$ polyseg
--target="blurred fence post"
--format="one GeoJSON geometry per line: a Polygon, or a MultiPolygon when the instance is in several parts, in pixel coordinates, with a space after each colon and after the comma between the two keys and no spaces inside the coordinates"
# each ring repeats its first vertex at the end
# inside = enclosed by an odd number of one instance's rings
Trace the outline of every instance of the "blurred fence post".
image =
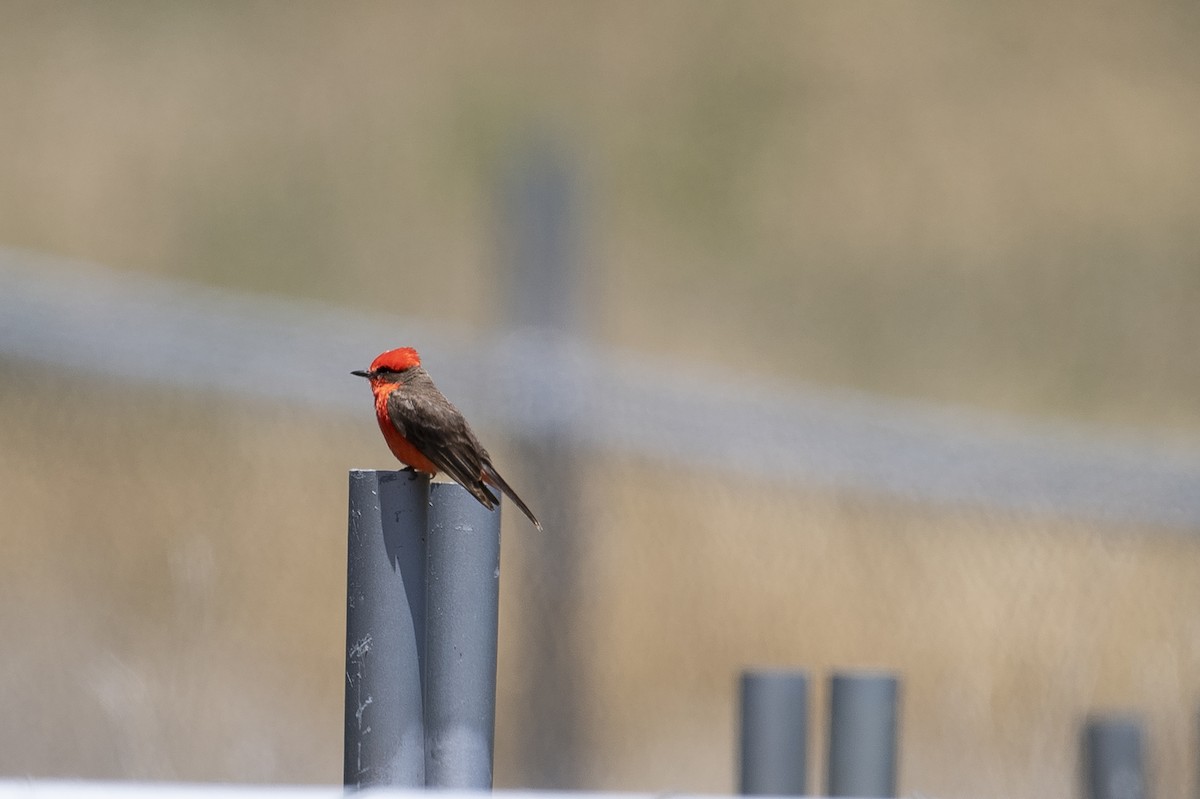
{"type": "Polygon", "coordinates": [[[536,486],[537,509],[547,532],[517,560],[516,605],[523,609],[520,658],[511,724],[523,733],[513,744],[517,780],[529,787],[566,789],[578,786],[578,765],[583,759],[580,741],[580,705],[587,690],[577,682],[585,670],[575,643],[581,572],[581,487],[574,456],[576,413],[570,402],[573,375],[548,371],[557,358],[536,356],[539,349],[556,356],[563,341],[580,340],[585,327],[580,299],[580,267],[576,241],[578,218],[573,169],[549,137],[535,135],[515,157],[503,186],[501,245],[505,270],[513,276],[508,288],[510,327],[520,331],[531,352],[522,386],[532,394],[521,401],[536,407],[537,425],[519,441],[518,453],[525,476],[520,484],[536,486]],[[558,391],[537,393],[537,386],[552,383],[558,391]]]}
{"type": "Polygon", "coordinates": [[[899,681],[895,675],[875,673],[837,673],[831,677],[827,786],[828,796],[879,797],[895,797],[897,790],[897,728],[899,681]]]}
{"type": "Polygon", "coordinates": [[[803,795],[807,793],[808,676],[805,672],[792,670],[746,670],[740,680],[740,773],[739,792],[745,795],[803,795]]]}
{"type": "Polygon", "coordinates": [[[428,479],[409,472],[354,470],[349,473],[349,492],[344,759],[344,784],[349,787],[388,786],[417,788],[425,785],[423,681],[425,598],[425,539],[429,488],[428,479]]]}
{"type": "Polygon", "coordinates": [[[462,487],[448,482],[430,485],[428,555],[426,576],[427,622],[426,628],[425,783],[428,788],[486,790],[492,788],[495,714],[501,511],[489,511],[462,487]]]}
{"type": "Polygon", "coordinates": [[[1086,799],[1144,799],[1148,794],[1144,767],[1142,726],[1138,719],[1127,717],[1092,717],[1085,723],[1083,736],[1085,785],[1084,792],[1086,799]]]}

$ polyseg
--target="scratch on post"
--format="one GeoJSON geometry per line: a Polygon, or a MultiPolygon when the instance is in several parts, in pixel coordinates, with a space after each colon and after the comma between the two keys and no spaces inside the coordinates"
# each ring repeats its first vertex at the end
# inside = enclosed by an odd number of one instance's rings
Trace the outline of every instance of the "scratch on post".
{"type": "Polygon", "coordinates": [[[368,634],[358,641],[350,648],[349,652],[350,658],[361,658],[370,651],[372,642],[372,637],[368,634]]]}
{"type": "Polygon", "coordinates": [[[365,733],[370,731],[370,727],[363,729],[361,726],[362,718],[363,714],[367,707],[373,703],[373,699],[371,696],[367,696],[365,700],[358,704],[356,712],[356,719],[359,723],[360,731],[365,733]]]}
{"type": "MultiPolygon", "coordinates": [[[[361,699],[361,661],[359,667],[359,682],[355,685],[360,698],[357,704],[355,715],[358,731],[358,739],[356,743],[356,767],[358,776],[360,780],[367,770],[363,768],[362,757],[362,738],[371,732],[371,726],[363,727],[363,715],[365,711],[373,702],[373,697],[369,694],[365,699],[361,699]]],[[[370,639],[368,635],[361,644],[365,645],[366,649],[369,649],[370,639]]]]}
{"type": "Polygon", "coordinates": [[[348,660],[353,661],[356,667],[354,675],[347,669],[347,680],[353,687],[358,697],[355,714],[358,731],[358,739],[356,743],[356,762],[357,776],[361,780],[366,773],[362,761],[362,737],[371,732],[371,726],[363,726],[363,716],[366,710],[374,702],[371,695],[362,698],[363,662],[366,654],[370,652],[373,640],[371,635],[367,634],[352,645],[348,651],[348,660]]]}

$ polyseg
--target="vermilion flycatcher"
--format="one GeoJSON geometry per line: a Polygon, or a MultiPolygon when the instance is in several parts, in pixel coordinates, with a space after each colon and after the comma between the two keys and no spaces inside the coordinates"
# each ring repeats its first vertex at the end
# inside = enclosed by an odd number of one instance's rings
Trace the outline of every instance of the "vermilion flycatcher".
{"type": "Polygon", "coordinates": [[[487,486],[496,487],[509,497],[540,531],[542,526],[532,512],[496,470],[486,449],[482,446],[464,418],[435,385],[422,365],[417,351],[409,346],[384,352],[374,359],[367,371],[352,371],[353,375],[368,378],[373,393],[378,423],[391,452],[408,467],[431,477],[442,471],[468,490],[478,501],[490,510],[496,506],[498,498],[487,486]]]}

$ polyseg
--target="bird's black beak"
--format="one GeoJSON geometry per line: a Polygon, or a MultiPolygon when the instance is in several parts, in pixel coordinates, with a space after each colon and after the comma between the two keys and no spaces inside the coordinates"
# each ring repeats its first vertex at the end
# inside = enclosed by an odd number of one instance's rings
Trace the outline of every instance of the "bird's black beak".
{"type": "Polygon", "coordinates": [[[352,375],[361,377],[366,378],[370,378],[371,375],[369,371],[360,370],[356,370],[351,372],[352,375]]]}

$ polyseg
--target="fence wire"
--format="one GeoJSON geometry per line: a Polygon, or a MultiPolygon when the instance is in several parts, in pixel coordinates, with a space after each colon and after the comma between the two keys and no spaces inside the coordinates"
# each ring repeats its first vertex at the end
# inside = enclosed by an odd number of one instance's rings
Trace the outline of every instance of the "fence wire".
{"type": "Polygon", "coordinates": [[[689,367],[633,353],[601,351],[587,343],[527,328],[477,342],[427,320],[382,318],[308,302],[234,292],[11,249],[0,249],[0,355],[123,379],[217,390],[243,397],[279,400],[278,385],[288,385],[288,402],[355,415],[362,411],[361,386],[341,378],[349,368],[360,367],[385,345],[415,344],[446,390],[483,426],[491,425],[529,441],[551,431],[584,446],[825,487],[846,488],[939,503],[964,503],[1006,510],[1047,512],[1100,520],[1200,528],[1200,451],[1166,446],[1126,433],[1101,433],[1065,424],[1038,424],[963,410],[879,398],[858,392],[769,383],[722,364],[689,367]]]}

